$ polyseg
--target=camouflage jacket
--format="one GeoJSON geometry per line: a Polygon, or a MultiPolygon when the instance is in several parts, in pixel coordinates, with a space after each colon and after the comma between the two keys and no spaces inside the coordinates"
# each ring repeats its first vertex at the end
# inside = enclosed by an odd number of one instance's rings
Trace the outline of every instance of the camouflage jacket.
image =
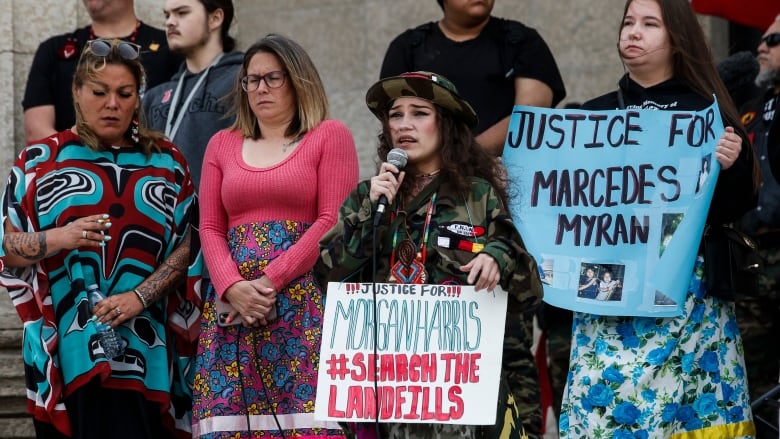
{"type": "MultiPolygon", "coordinates": [[[[447,176],[441,175],[431,182],[412,200],[401,200],[399,195],[389,207],[376,231],[376,240],[378,249],[376,282],[386,282],[389,276],[394,237],[396,242],[410,238],[420,251],[426,215],[433,193],[436,198],[427,240],[425,265],[428,275],[427,283],[466,283],[467,273],[461,272],[458,267],[466,264],[479,253],[487,253],[497,261],[501,272],[501,285],[510,295],[508,313],[532,310],[541,300],[542,290],[536,263],[526,250],[523,242],[506,208],[491,185],[485,179],[473,178],[469,194],[457,191],[447,182],[447,176]],[[472,247],[475,251],[459,249],[472,247]]],[[[314,270],[322,282],[339,281],[372,282],[373,220],[376,204],[369,200],[370,180],[360,183],[341,206],[338,224],[320,240],[321,256],[314,270]]]]}

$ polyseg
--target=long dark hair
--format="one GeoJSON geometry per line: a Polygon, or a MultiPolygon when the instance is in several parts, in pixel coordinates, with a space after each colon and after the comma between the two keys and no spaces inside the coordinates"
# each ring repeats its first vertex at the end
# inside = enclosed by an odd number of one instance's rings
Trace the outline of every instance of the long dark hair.
{"type": "MultiPolygon", "coordinates": [[[[679,80],[683,81],[697,93],[708,101],[713,102],[713,93],[717,98],[721,114],[727,126],[732,126],[743,141],[743,145],[749,146],[749,152],[753,165],[754,186],[757,190],[760,180],[760,173],[751,142],[739,118],[737,110],[725,85],[719,76],[713,55],[705,37],[704,33],[688,0],[654,0],[660,7],[663,22],[667,32],[672,53],[673,74],[679,80]]],[[[629,7],[634,0],[626,0],[622,18],[625,19],[629,7]]],[[[618,32],[620,36],[623,19],[618,32]]]]}
{"type": "Polygon", "coordinates": [[[223,21],[221,27],[221,40],[224,53],[225,52],[230,52],[234,50],[236,46],[236,41],[229,33],[230,28],[234,17],[234,6],[232,0],[199,0],[203,5],[207,13],[210,14],[220,8],[223,12],[223,21]]]}
{"type": "MultiPolygon", "coordinates": [[[[441,172],[458,191],[466,192],[470,191],[471,178],[476,177],[484,179],[490,183],[497,192],[506,207],[508,200],[507,183],[503,166],[496,163],[496,159],[485,150],[476,140],[471,130],[465,123],[454,117],[453,113],[437,104],[433,104],[436,108],[438,129],[439,129],[441,146],[439,151],[442,161],[442,168],[441,172]]],[[[379,142],[377,153],[379,158],[382,162],[386,161],[388,152],[393,148],[390,132],[388,115],[386,111],[381,117],[382,131],[378,136],[379,142]]],[[[416,176],[407,171],[401,186],[401,190],[405,191],[415,186],[416,176]]]]}

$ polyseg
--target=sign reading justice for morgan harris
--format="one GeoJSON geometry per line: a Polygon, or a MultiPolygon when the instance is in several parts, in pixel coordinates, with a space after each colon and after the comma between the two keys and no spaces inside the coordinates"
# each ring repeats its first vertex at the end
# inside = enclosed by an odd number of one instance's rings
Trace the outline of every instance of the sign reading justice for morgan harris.
{"type": "Polygon", "coordinates": [[[491,425],[495,423],[507,301],[507,294],[499,287],[494,292],[474,291],[474,286],[350,283],[331,282],[328,286],[324,320],[315,414],[316,419],[336,421],[373,422],[379,416],[378,422],[407,423],[449,423],[475,425],[491,425]]]}

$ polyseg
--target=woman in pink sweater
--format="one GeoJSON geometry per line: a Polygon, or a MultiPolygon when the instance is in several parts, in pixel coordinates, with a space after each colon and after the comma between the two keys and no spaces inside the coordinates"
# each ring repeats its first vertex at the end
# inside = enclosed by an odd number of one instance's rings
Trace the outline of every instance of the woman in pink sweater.
{"type": "Polygon", "coordinates": [[[313,279],[311,270],[318,256],[318,241],[337,221],[339,207],[358,180],[358,164],[353,136],[344,124],[328,119],[328,105],[322,82],[310,58],[296,42],[271,33],[247,49],[234,93],[238,118],[232,128],[218,132],[208,144],[204,159],[200,192],[202,247],[212,284],[205,298],[194,383],[193,436],[208,438],[277,436],[311,438],[344,437],[337,423],[313,420],[324,295],[313,279]],[[217,305],[231,306],[230,310],[217,312],[217,305]]]}

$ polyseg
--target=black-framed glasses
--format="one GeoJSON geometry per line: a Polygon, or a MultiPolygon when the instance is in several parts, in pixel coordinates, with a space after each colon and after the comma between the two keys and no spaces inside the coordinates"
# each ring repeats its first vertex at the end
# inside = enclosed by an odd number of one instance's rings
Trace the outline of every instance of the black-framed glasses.
{"type": "Polygon", "coordinates": [[[761,42],[765,43],[768,47],[774,47],[780,44],[780,33],[771,33],[761,38],[761,42]]]}
{"type": "Polygon", "coordinates": [[[120,56],[126,60],[134,60],[140,57],[141,46],[137,44],[125,41],[121,41],[115,42],[111,40],[99,39],[95,39],[87,41],[87,46],[94,55],[102,57],[105,57],[109,55],[114,47],[116,47],[120,56]]]}
{"type": "Polygon", "coordinates": [[[266,85],[270,88],[279,88],[283,86],[285,81],[285,77],[289,74],[285,71],[279,70],[281,71],[274,71],[267,73],[264,75],[248,75],[241,78],[241,83],[242,89],[246,92],[251,92],[256,90],[259,88],[261,81],[265,81],[266,85]]]}

